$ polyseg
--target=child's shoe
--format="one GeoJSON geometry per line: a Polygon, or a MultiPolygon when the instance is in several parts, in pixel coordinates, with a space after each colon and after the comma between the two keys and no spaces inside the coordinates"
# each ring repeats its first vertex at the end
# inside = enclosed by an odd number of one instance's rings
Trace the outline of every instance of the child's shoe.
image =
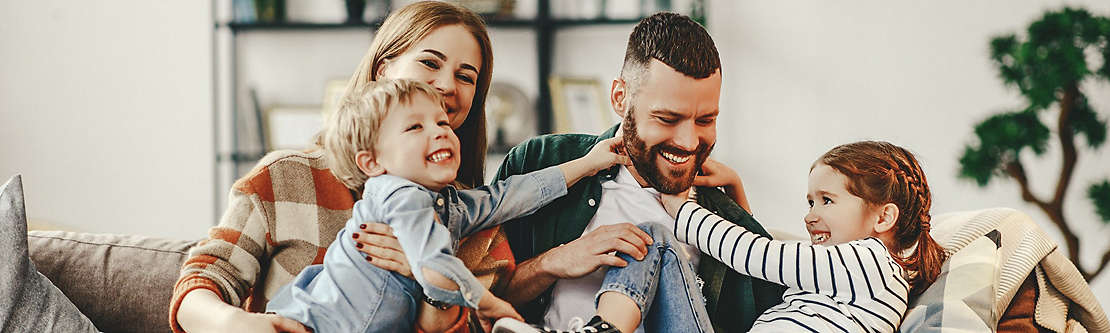
{"type": "Polygon", "coordinates": [[[491,333],[589,333],[621,333],[618,329],[611,324],[605,321],[599,316],[594,316],[589,322],[583,323],[581,319],[576,317],[571,320],[569,331],[562,331],[550,329],[545,327],[541,328],[510,318],[503,318],[497,321],[491,333]]]}

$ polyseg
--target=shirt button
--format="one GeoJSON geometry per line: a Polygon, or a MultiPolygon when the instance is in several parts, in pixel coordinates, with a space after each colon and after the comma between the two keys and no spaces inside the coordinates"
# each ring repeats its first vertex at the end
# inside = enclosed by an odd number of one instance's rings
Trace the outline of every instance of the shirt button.
{"type": "Polygon", "coordinates": [[[596,205],[596,201],[592,198],[588,200],[588,205],[592,207],[596,205]]]}
{"type": "Polygon", "coordinates": [[[443,206],[444,204],[444,199],[442,198],[438,198],[436,202],[437,206],[443,206]]]}

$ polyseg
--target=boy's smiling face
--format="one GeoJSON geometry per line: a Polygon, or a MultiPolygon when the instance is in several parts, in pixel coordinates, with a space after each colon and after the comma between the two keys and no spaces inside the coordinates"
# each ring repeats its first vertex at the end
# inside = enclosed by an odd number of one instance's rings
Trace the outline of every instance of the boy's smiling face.
{"type": "Polygon", "coordinates": [[[375,162],[388,174],[407,179],[437,192],[454,181],[460,164],[459,157],[460,141],[451,128],[449,119],[442,106],[424,93],[415,93],[410,102],[396,105],[389,111],[381,123],[379,136],[375,146],[375,162]]]}
{"type": "Polygon", "coordinates": [[[805,217],[806,228],[814,245],[822,245],[831,246],[869,237],[875,234],[875,226],[879,219],[879,214],[876,209],[869,209],[863,199],[850,193],[846,186],[848,178],[828,165],[818,163],[812,169],[809,176],[808,189],[806,197],[810,207],[808,213],[805,217]]]}

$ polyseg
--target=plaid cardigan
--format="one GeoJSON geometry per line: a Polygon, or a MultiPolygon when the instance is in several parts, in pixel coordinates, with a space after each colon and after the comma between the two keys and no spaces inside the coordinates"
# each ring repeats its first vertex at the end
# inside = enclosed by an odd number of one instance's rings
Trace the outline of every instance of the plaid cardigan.
{"type": "MultiPolygon", "coordinates": [[[[191,250],[175,285],[168,319],[175,332],[184,332],[175,320],[184,295],[195,289],[208,289],[221,296],[224,302],[254,312],[261,312],[269,299],[279,288],[288,283],[306,266],[321,263],[328,245],[351,216],[351,210],[358,193],[347,188],[327,169],[322,149],[308,152],[276,151],[265,156],[253,170],[235,183],[229,195],[229,204],[218,226],[209,229],[209,238],[200,242],[191,250]]],[[[503,232],[496,226],[472,235],[461,242],[456,254],[484,285],[495,290],[503,288],[515,267],[513,256],[503,232]]],[[[455,327],[466,328],[460,322],[455,327]]]]}

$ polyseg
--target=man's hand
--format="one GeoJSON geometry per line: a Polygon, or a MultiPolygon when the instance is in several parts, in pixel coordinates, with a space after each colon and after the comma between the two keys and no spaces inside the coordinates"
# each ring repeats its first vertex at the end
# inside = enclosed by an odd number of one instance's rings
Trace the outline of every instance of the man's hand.
{"type": "Polygon", "coordinates": [[[541,257],[541,270],[555,278],[562,279],[579,278],[595,271],[602,266],[610,266],[623,267],[628,263],[616,256],[612,252],[619,252],[627,254],[639,260],[643,259],[647,252],[647,246],[654,242],[646,232],[630,223],[603,226],[573,241],[550,250],[541,257]]]}

